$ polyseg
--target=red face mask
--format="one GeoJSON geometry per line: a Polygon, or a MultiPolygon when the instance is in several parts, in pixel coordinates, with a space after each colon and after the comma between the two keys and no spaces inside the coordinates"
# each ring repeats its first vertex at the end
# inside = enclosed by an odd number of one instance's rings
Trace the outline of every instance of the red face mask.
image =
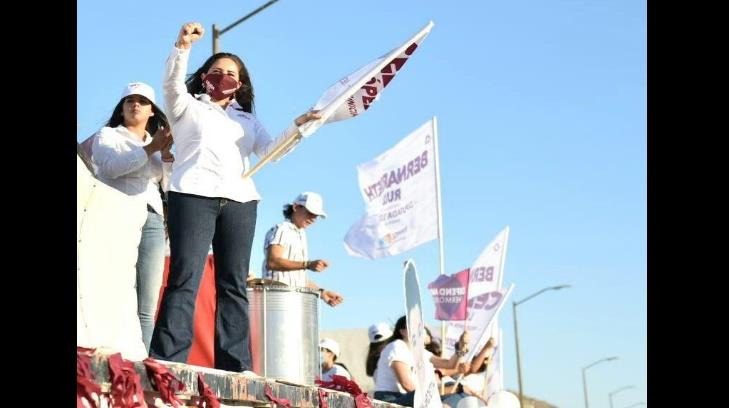
{"type": "Polygon", "coordinates": [[[218,73],[211,73],[206,75],[203,81],[203,86],[209,96],[215,100],[222,100],[231,97],[235,92],[239,82],[230,76],[218,73]]]}

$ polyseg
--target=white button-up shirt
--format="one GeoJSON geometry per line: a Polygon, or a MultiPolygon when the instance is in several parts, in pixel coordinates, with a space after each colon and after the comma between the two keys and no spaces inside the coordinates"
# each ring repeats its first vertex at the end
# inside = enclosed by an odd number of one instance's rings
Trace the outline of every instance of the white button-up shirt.
{"type": "Polygon", "coordinates": [[[151,143],[152,138],[147,131],[144,141],[139,140],[137,136],[130,131],[122,124],[114,128],[104,127],[93,137],[92,160],[96,166],[97,176],[102,182],[128,195],[142,199],[148,204],[159,214],[163,214],[162,201],[159,186],[163,179],[163,167],[160,151],[148,156],[143,147],[151,143]]]}
{"type": "Polygon", "coordinates": [[[270,245],[279,245],[283,247],[283,258],[293,261],[303,261],[308,260],[308,247],[305,230],[297,227],[289,221],[284,221],[271,228],[267,233],[264,242],[264,258],[262,268],[262,278],[275,280],[294,287],[306,287],[307,281],[307,272],[305,269],[289,271],[274,271],[267,268],[268,249],[270,245]]]}
{"type": "MultiPolygon", "coordinates": [[[[236,109],[240,106],[234,101],[225,110],[212,102],[207,94],[193,96],[188,93],[184,80],[189,58],[189,49],[173,49],[167,61],[163,83],[166,112],[171,123],[175,149],[175,160],[173,164],[169,190],[209,197],[219,197],[244,202],[261,199],[251,178],[242,179],[249,166],[248,156],[253,152],[261,158],[297,129],[293,123],[281,136],[273,140],[253,115],[236,109]]],[[[292,149],[277,156],[277,161],[292,149]]]]}

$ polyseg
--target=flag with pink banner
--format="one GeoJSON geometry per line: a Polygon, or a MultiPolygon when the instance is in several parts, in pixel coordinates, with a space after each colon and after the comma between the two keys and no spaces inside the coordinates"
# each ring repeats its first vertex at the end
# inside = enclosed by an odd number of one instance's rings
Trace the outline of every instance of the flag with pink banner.
{"type": "Polygon", "coordinates": [[[434,300],[435,308],[435,319],[440,320],[456,320],[461,321],[467,319],[468,292],[469,276],[469,268],[451,275],[439,275],[436,280],[428,284],[428,288],[434,300]]]}

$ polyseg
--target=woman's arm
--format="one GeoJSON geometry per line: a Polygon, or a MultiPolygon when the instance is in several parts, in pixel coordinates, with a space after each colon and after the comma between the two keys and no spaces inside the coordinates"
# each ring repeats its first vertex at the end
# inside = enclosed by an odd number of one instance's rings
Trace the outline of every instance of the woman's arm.
{"type": "Polygon", "coordinates": [[[449,359],[442,358],[434,355],[431,356],[430,361],[434,367],[441,369],[455,369],[458,365],[460,358],[464,356],[468,352],[467,347],[470,340],[470,335],[468,331],[464,331],[460,337],[456,348],[457,352],[452,355],[449,359]]]}
{"type": "MultiPolygon", "coordinates": [[[[272,139],[265,129],[260,123],[256,121],[256,138],[253,150],[259,158],[264,157],[276,149],[281,144],[286,142],[292,135],[298,131],[298,127],[309,121],[320,118],[318,111],[310,111],[301,115],[295,119],[293,124],[286,129],[276,139],[272,139]]],[[[272,161],[278,161],[292,151],[295,146],[302,140],[299,138],[291,143],[274,157],[273,156],[272,161]]]]}
{"type": "Polygon", "coordinates": [[[94,139],[92,150],[92,158],[97,167],[97,174],[110,179],[114,179],[125,175],[139,169],[145,165],[148,160],[148,156],[143,147],[132,145],[130,150],[124,149],[125,142],[121,141],[113,128],[105,127],[98,134],[94,139]]]}
{"type": "Polygon", "coordinates": [[[454,375],[461,374],[467,374],[468,372],[468,365],[464,363],[459,362],[456,367],[452,368],[439,368],[439,369],[442,373],[445,376],[449,376],[453,377],[454,375]]]}
{"type": "Polygon", "coordinates": [[[304,269],[319,272],[326,268],[329,263],[325,260],[299,261],[289,260],[284,257],[284,247],[276,244],[272,244],[268,246],[266,265],[269,270],[283,272],[303,270],[304,269]]]}
{"type": "Polygon", "coordinates": [[[204,29],[200,23],[187,23],[182,26],[173,50],[167,60],[163,81],[163,86],[166,108],[171,120],[177,120],[181,116],[192,100],[192,96],[188,94],[185,79],[189,58],[190,50],[192,43],[200,39],[204,33],[204,29]]]}
{"type": "Polygon", "coordinates": [[[404,363],[400,361],[394,361],[390,364],[396,378],[402,387],[408,392],[415,390],[415,386],[411,379],[410,372],[410,368],[404,363]]]}
{"type": "Polygon", "coordinates": [[[495,341],[492,336],[474,359],[471,362],[470,366],[469,373],[477,373],[484,362],[489,362],[495,346],[495,341]]]}

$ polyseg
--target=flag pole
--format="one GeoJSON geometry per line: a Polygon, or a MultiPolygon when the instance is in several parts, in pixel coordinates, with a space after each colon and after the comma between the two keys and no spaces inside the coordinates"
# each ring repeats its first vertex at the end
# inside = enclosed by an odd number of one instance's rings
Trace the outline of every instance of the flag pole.
{"type": "Polygon", "coordinates": [[[302,136],[300,132],[297,129],[289,138],[285,140],[280,144],[272,151],[261,159],[255,166],[242,176],[244,178],[249,178],[259,170],[266,164],[283,151],[288,148],[294,143],[298,141],[302,136]]]}
{"type": "MultiPolygon", "coordinates": [[[[482,340],[491,335],[490,331],[488,330],[490,325],[493,325],[507,299],[513,290],[514,284],[512,283],[507,289],[503,296],[503,301],[499,301],[498,306],[494,313],[494,319],[487,325],[485,330],[481,334],[474,344],[474,346],[477,346],[483,342],[482,340]]],[[[473,357],[476,353],[476,347],[471,347],[466,355],[466,361],[471,361],[473,357]]],[[[464,377],[461,373],[456,380],[454,387],[456,388],[461,382],[464,377]]]]}
{"type": "MultiPolygon", "coordinates": [[[[433,142],[435,173],[436,195],[437,210],[438,230],[439,252],[439,271],[440,275],[445,275],[444,258],[443,225],[442,224],[442,206],[440,185],[438,143],[437,119],[434,115],[432,119],[433,137],[433,142]]],[[[446,325],[445,321],[441,321],[441,357],[445,357],[446,325]]],[[[441,394],[445,393],[445,387],[443,382],[441,380],[441,394]]]]}
{"type": "MultiPolygon", "coordinates": [[[[368,82],[376,79],[383,69],[391,64],[401,54],[405,52],[414,45],[417,46],[427,35],[435,24],[430,20],[427,25],[407,41],[394,50],[377,60],[378,62],[353,82],[349,83],[346,91],[341,93],[324,107],[317,110],[320,112],[321,118],[302,124],[292,136],[263,158],[248,172],[241,177],[245,178],[249,178],[261,168],[279,154],[285,148],[290,147],[294,140],[299,140],[302,136],[301,132],[303,131],[305,136],[309,136],[315,132],[318,128],[327,123],[329,119],[345,101],[350,98],[368,82]]],[[[341,84],[347,83],[351,80],[347,77],[337,82],[341,84]]]]}
{"type": "MultiPolygon", "coordinates": [[[[499,290],[503,288],[503,283],[505,260],[508,247],[510,231],[510,228],[507,224],[506,231],[506,236],[504,242],[504,247],[502,253],[501,252],[500,265],[499,279],[498,286],[499,290]]],[[[498,330],[499,339],[498,340],[499,365],[498,369],[499,378],[503,385],[503,344],[501,341],[501,330],[498,324],[498,319],[496,319],[496,326],[495,326],[498,330]]],[[[501,391],[503,390],[502,386],[498,384],[493,384],[499,388],[495,391],[501,391]]],[[[492,371],[493,376],[493,371],[497,370],[495,366],[492,371]]],[[[487,376],[488,379],[488,373],[487,376]]]]}

